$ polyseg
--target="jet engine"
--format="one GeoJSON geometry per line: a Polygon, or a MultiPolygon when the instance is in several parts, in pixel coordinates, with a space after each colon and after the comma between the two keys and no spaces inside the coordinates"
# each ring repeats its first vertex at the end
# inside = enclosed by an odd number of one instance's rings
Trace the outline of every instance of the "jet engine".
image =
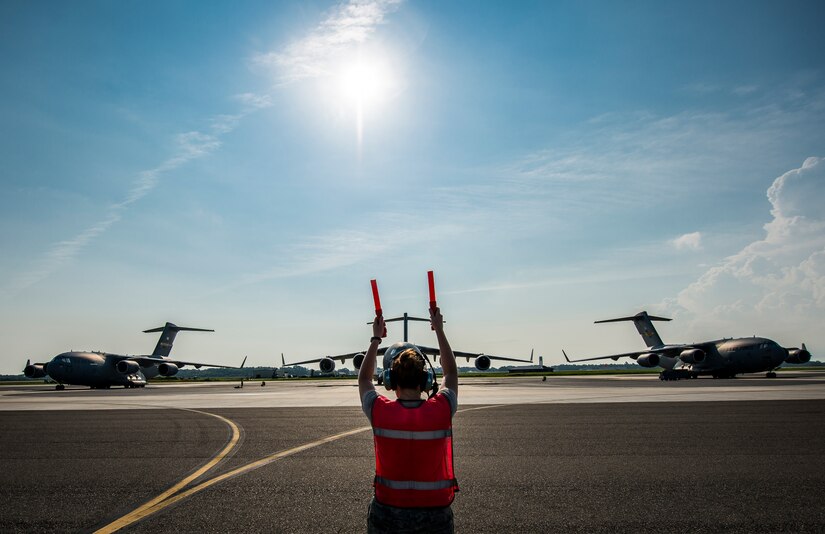
{"type": "Polygon", "coordinates": [[[655,353],[646,353],[641,355],[637,358],[637,362],[640,366],[648,368],[658,366],[660,362],[660,358],[659,354],[655,353]]]}
{"type": "Polygon", "coordinates": [[[124,375],[129,375],[138,373],[140,369],[140,365],[136,361],[128,360],[122,360],[116,363],[116,370],[120,373],[124,375]]]}
{"type": "Polygon", "coordinates": [[[335,361],[330,358],[325,356],[319,363],[320,368],[321,372],[326,373],[331,373],[335,368],[335,361]]]}
{"type": "Polygon", "coordinates": [[[491,365],[491,359],[487,356],[481,355],[476,358],[474,363],[477,370],[481,371],[485,371],[489,369],[491,365]]]}
{"type": "Polygon", "coordinates": [[[356,369],[360,369],[365,357],[365,354],[361,353],[357,354],[353,357],[353,364],[355,368],[356,369]]]}
{"type": "Polygon", "coordinates": [[[158,371],[159,375],[167,377],[174,376],[179,370],[178,366],[172,363],[160,363],[158,366],[158,371]]]}
{"type": "Polygon", "coordinates": [[[806,363],[810,361],[811,355],[809,351],[804,347],[801,349],[794,348],[792,349],[788,349],[788,356],[784,359],[788,363],[806,363]]]}
{"type": "Polygon", "coordinates": [[[32,364],[28,364],[24,369],[24,375],[28,378],[40,378],[45,377],[47,373],[44,365],[32,364]]]}
{"type": "Polygon", "coordinates": [[[689,364],[697,364],[702,362],[705,360],[706,356],[704,351],[695,347],[694,349],[687,349],[681,352],[679,357],[682,362],[689,364]]]}

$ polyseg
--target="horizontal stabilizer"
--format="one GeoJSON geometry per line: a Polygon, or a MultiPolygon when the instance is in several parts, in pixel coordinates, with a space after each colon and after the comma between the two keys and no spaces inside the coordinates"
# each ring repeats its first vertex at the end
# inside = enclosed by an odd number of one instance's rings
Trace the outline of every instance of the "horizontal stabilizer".
{"type": "Polygon", "coordinates": [[[596,324],[603,323],[629,321],[633,322],[638,332],[644,340],[647,347],[656,347],[664,344],[653,325],[651,321],[669,321],[672,319],[661,317],[648,315],[647,311],[642,311],[631,317],[624,317],[599,321],[595,321],[596,324]]]}
{"type": "Polygon", "coordinates": [[[403,317],[397,317],[393,318],[385,319],[385,323],[388,322],[405,321],[403,320],[414,321],[430,322],[430,318],[424,318],[409,316],[405,317],[401,316],[403,317]]]}
{"type": "Polygon", "coordinates": [[[649,315],[645,312],[638,313],[634,316],[626,317],[604,320],[595,321],[594,324],[615,322],[628,321],[636,321],[645,318],[652,321],[670,321],[673,319],[661,317],[649,315]]]}
{"type": "Polygon", "coordinates": [[[166,323],[166,325],[162,327],[159,327],[143,331],[143,333],[148,333],[161,332],[168,328],[169,331],[177,331],[175,332],[184,331],[193,331],[214,332],[214,329],[206,329],[187,327],[180,327],[171,323],[166,323]]]}

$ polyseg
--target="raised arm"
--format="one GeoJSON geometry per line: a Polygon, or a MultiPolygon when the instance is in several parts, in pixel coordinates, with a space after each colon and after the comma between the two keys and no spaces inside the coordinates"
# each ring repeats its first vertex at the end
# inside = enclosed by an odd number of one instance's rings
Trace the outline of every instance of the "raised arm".
{"type": "Polygon", "coordinates": [[[441,387],[450,389],[457,393],[458,391],[458,378],[457,367],[454,355],[443,329],[443,319],[440,310],[437,306],[434,310],[430,310],[431,320],[438,342],[443,378],[441,387]]]}
{"type": "Polygon", "coordinates": [[[368,391],[375,390],[373,382],[373,378],[376,368],[376,359],[381,337],[384,331],[385,326],[385,322],[382,316],[377,316],[373,323],[373,335],[363,361],[359,370],[358,384],[359,386],[359,398],[363,399],[364,394],[368,391]]]}

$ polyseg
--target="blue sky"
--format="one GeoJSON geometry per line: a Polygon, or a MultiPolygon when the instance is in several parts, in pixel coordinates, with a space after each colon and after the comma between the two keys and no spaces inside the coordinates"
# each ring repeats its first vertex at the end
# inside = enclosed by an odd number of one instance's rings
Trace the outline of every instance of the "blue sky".
{"type": "MultiPolygon", "coordinates": [[[[157,340],[141,331],[167,322],[216,329],[216,333],[180,335],[173,356],[229,364],[249,355],[249,365],[276,365],[281,351],[294,360],[360,349],[368,339],[371,314],[370,278],[378,278],[386,314],[427,314],[426,270],[435,270],[439,299],[455,349],[526,356],[533,347],[550,363],[561,362],[561,348],[580,356],[637,350],[642,342],[630,326],[593,325],[593,321],[647,310],[676,319],[659,329],[666,342],[759,334],[789,347],[805,341],[816,357],[825,350],[821,326],[825,317],[825,66],[822,2],[522,2],[506,6],[498,2],[33,2],[13,1],[0,4],[0,140],[0,373],[18,373],[27,358],[42,361],[71,348],[147,354],[157,340]]],[[[429,327],[412,328],[414,341],[433,343],[429,327]]]]}

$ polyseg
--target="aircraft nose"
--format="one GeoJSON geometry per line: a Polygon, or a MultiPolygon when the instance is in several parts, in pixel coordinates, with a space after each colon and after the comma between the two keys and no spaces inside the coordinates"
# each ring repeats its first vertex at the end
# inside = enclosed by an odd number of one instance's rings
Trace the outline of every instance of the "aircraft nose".
{"type": "Polygon", "coordinates": [[[52,379],[60,381],[63,377],[63,367],[62,363],[59,358],[60,357],[55,357],[49,362],[44,366],[44,370],[52,379]]]}

